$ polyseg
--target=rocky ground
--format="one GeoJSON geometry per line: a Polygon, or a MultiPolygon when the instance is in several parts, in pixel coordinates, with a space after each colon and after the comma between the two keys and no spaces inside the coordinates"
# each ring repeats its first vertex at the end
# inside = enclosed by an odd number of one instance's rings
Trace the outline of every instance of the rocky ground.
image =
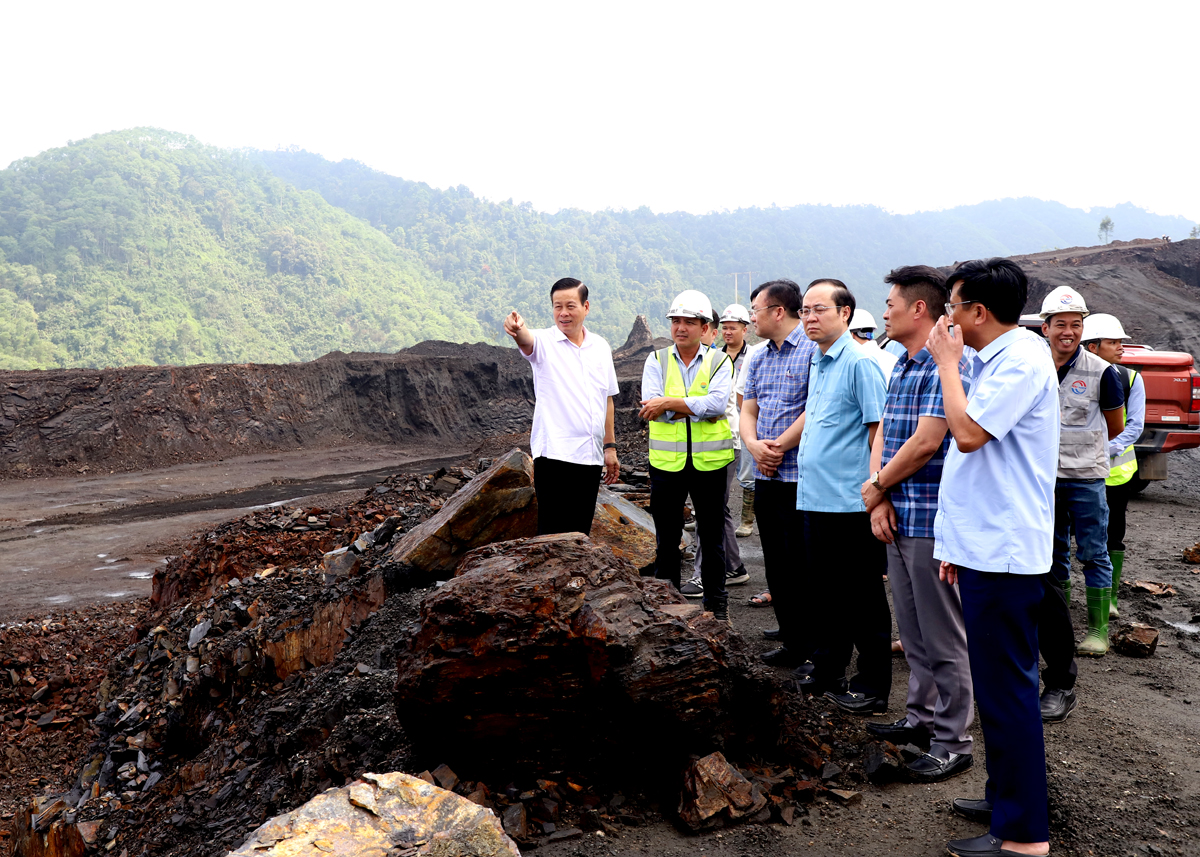
{"type": "MultiPolygon", "coordinates": [[[[199,536],[176,566],[217,569],[240,583],[168,594],[171,604],[118,603],[6,624],[0,632],[0,725],[5,739],[0,761],[0,855],[11,847],[15,815],[32,795],[80,794],[80,774],[96,795],[78,815],[113,854],[222,854],[267,817],[364,771],[402,770],[432,777],[438,751],[412,747],[394,715],[395,645],[413,620],[431,581],[401,581],[378,561],[378,588],[370,576],[330,582],[318,565],[322,550],[393,518],[402,533],[432,513],[452,486],[424,473],[391,478],[342,508],[285,507],[258,512],[199,536]],[[318,637],[305,637],[303,650],[328,650],[325,664],[287,663],[290,635],[308,633],[334,610],[361,609],[365,615],[338,648],[318,637]],[[169,677],[199,655],[248,676],[202,676],[184,705],[169,677]],[[275,646],[274,672],[237,660],[250,626],[268,628],[263,646],[275,646]],[[295,616],[298,608],[310,624],[271,626],[272,617],[295,616]],[[188,643],[207,624],[194,650],[188,643]]],[[[1195,728],[1199,681],[1200,566],[1183,562],[1182,551],[1200,535],[1193,456],[1176,456],[1176,477],[1151,487],[1131,504],[1127,581],[1147,580],[1170,585],[1176,594],[1156,596],[1129,585],[1123,592],[1123,616],[1158,627],[1162,642],[1148,660],[1111,655],[1080,664],[1080,706],[1068,721],[1046,729],[1055,853],[1084,855],[1195,854],[1200,786],[1200,743],[1195,728]]],[[[528,808],[526,848],[537,844],[547,854],[793,853],[938,854],[946,840],[978,829],[948,812],[949,798],[982,793],[984,764],[953,781],[932,785],[867,782],[863,722],[814,699],[800,704],[797,729],[817,735],[825,751],[812,771],[760,756],[730,760],[773,790],[793,814],[693,836],[676,818],[678,795],[640,778],[596,780],[586,771],[547,771],[543,776],[482,781],[461,763],[452,774],[460,792],[485,799],[500,812],[519,803],[528,808]],[[812,801],[797,798],[797,786],[810,779],[819,786],[812,801]],[[545,823],[573,838],[551,841],[545,823]]],[[[758,633],[772,623],[770,611],[750,608],[745,599],[762,585],[761,555],[754,537],[742,541],[752,583],[735,591],[732,622],[755,650],[770,646],[758,633]]],[[[891,719],[902,711],[907,670],[895,659],[891,719]]]]}

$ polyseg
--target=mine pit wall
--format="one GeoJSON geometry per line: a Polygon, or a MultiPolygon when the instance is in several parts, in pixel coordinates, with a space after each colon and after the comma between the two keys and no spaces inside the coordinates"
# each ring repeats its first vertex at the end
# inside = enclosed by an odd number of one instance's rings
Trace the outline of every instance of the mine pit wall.
{"type": "Polygon", "coordinates": [[[43,475],[81,467],[132,470],[303,447],[331,447],[356,443],[471,442],[486,436],[527,431],[531,424],[534,395],[530,367],[512,347],[425,343],[397,354],[328,356],[314,362],[280,365],[254,364],[0,372],[0,477],[43,475]]]}

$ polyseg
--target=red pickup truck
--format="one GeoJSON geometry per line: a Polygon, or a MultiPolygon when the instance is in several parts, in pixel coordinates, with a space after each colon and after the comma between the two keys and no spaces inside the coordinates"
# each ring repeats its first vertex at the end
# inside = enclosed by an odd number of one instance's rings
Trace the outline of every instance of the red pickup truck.
{"type": "MultiPolygon", "coordinates": [[[[1146,391],[1146,410],[1144,430],[1135,445],[1139,465],[1135,480],[1140,491],[1150,481],[1165,480],[1167,476],[1167,452],[1200,447],[1200,374],[1195,370],[1193,356],[1184,352],[1158,351],[1149,346],[1125,343],[1121,363],[1134,369],[1142,376],[1146,391]]],[[[1041,317],[1036,315],[1021,316],[1020,325],[1041,335],[1041,317]]]]}
{"type": "Polygon", "coordinates": [[[1167,479],[1167,460],[1165,454],[1173,451],[1200,447],[1200,374],[1195,369],[1192,355],[1180,352],[1157,351],[1147,346],[1125,344],[1121,363],[1134,369],[1141,374],[1146,390],[1146,410],[1144,431],[1135,445],[1138,461],[1137,479],[1142,488],[1147,481],[1167,479]]]}

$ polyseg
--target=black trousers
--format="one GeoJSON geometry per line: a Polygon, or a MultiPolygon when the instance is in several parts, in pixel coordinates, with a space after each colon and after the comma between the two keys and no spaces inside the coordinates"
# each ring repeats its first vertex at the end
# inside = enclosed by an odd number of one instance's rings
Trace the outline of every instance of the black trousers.
{"type": "Polygon", "coordinates": [[[671,580],[677,589],[681,587],[681,561],[680,542],[683,530],[683,506],[690,492],[696,519],[696,533],[702,549],[701,579],[706,609],[722,608],[728,603],[725,589],[724,506],[727,466],[711,471],[698,471],[689,460],[682,470],[673,473],[650,466],[651,510],[656,530],[656,578],[671,580]]]}
{"type": "Polygon", "coordinates": [[[802,514],[796,510],[796,483],[770,480],[755,480],[754,514],[758,523],[768,589],[771,594],[771,601],[780,629],[779,641],[802,658],[810,659],[815,644],[811,628],[802,619],[802,606],[807,597],[801,585],[806,564],[802,514]]]}
{"type": "Polygon", "coordinates": [[[857,672],[850,680],[849,689],[853,692],[888,699],[891,683],[891,618],[882,576],[887,549],[871,532],[869,515],[865,512],[833,513],[807,511],[803,513],[807,562],[805,590],[812,595],[805,603],[808,624],[814,629],[818,645],[813,657],[814,677],[824,683],[832,684],[845,675],[856,647],[858,651],[857,672]]]}
{"type": "Polygon", "coordinates": [[[1040,652],[1046,664],[1041,676],[1046,689],[1071,690],[1075,686],[1078,668],[1075,659],[1075,642],[1072,621],[1063,585],[1052,573],[1038,576],[1043,578],[1043,595],[1037,610],[1037,636],[1040,652]]]}
{"type": "Polygon", "coordinates": [[[582,465],[544,457],[534,459],[534,487],[538,503],[538,535],[572,532],[590,533],[595,511],[600,481],[603,468],[599,465],[582,465]]]}
{"type": "Polygon", "coordinates": [[[1109,509],[1109,521],[1107,535],[1107,547],[1109,551],[1125,551],[1124,539],[1126,531],[1126,516],[1128,504],[1134,493],[1132,480],[1120,485],[1106,487],[1106,496],[1109,509]]]}

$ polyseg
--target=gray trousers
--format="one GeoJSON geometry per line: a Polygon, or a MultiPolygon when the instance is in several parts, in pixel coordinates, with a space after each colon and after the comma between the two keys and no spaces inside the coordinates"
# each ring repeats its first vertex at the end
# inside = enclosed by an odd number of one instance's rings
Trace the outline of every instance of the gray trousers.
{"type": "Polygon", "coordinates": [[[973,717],[973,689],[961,603],[957,586],[950,586],[939,579],[939,561],[933,557],[934,539],[896,535],[894,544],[887,546],[888,574],[899,633],[910,672],[907,700],[908,725],[932,731],[933,743],[952,753],[972,753],[972,739],[967,731],[973,717]]]}
{"type": "Polygon", "coordinates": [[[751,490],[755,487],[754,464],[754,460],[747,448],[743,445],[738,451],[736,461],[737,479],[743,490],[751,490]]]}
{"type": "MultiPolygon", "coordinates": [[[[726,571],[727,575],[741,567],[740,548],[735,534],[736,526],[729,504],[729,500],[735,475],[735,470],[734,466],[728,466],[724,502],[724,541],[726,557],[726,571]]],[[[699,541],[697,538],[694,566],[695,577],[700,578],[702,556],[699,541]]]]}

